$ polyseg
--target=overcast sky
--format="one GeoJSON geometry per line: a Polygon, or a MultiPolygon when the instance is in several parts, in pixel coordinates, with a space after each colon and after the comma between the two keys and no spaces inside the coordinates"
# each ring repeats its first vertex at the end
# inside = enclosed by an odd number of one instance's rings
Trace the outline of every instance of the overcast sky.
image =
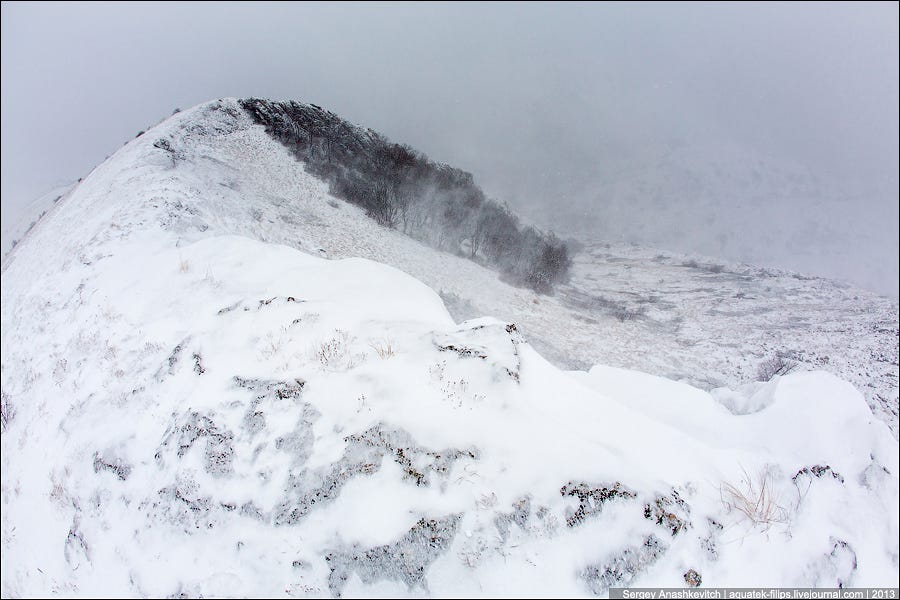
{"type": "Polygon", "coordinates": [[[473,172],[488,194],[505,201],[541,225],[710,253],[841,277],[897,298],[898,277],[898,3],[678,4],[366,4],[208,3],[46,4],[2,3],[2,219],[55,185],[79,178],[141,130],[180,108],[228,95],[307,100],[425,151],[433,158],[473,172]],[[763,207],[749,217],[748,197],[763,207]],[[794,181],[793,193],[779,193],[784,181],[794,181]],[[698,212],[716,213],[699,226],[698,212]],[[766,227],[779,217],[791,222],[766,227]]]}

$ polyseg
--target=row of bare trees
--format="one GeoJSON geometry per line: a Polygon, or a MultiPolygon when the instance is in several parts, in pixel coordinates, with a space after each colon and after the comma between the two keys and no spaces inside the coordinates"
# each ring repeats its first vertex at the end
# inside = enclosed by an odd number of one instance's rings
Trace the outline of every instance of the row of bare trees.
{"type": "Polygon", "coordinates": [[[458,254],[498,269],[509,281],[546,293],[557,283],[566,279],[571,263],[567,246],[555,236],[524,225],[505,205],[487,198],[469,173],[430,161],[426,156],[408,146],[391,142],[376,132],[355,126],[316,105],[250,99],[242,102],[244,109],[274,137],[290,149],[313,173],[329,182],[332,194],[364,209],[369,216],[385,227],[395,228],[436,248],[458,254]]]}

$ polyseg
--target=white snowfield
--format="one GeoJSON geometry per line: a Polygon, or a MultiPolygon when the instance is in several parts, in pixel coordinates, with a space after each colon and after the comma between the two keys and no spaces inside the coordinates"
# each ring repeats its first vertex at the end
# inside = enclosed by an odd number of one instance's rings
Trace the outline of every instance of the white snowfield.
{"type": "MultiPolygon", "coordinates": [[[[2,596],[444,597],[448,596],[591,597],[623,585],[897,586],[900,567],[897,441],[853,386],[824,371],[775,377],[732,413],[704,390],[634,371],[598,366],[587,372],[563,372],[539,356],[515,323],[486,317],[455,324],[436,291],[402,271],[365,259],[328,260],[296,249],[346,255],[379,242],[383,263],[398,255],[404,261],[463,285],[497,289],[490,270],[428,249],[360,218],[359,210],[330,199],[322,183],[308,176],[229,99],[182,112],[124,147],[83,181],[13,250],[2,273],[2,596]]],[[[534,296],[521,290],[522,311],[534,296]]]]}

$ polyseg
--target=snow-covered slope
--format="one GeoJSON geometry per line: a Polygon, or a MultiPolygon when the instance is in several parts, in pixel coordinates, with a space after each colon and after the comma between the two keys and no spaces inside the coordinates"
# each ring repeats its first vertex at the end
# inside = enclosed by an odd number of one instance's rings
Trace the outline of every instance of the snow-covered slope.
{"type": "Polygon", "coordinates": [[[177,116],[128,144],[125,153],[155,143],[138,162],[143,169],[141,178],[118,183],[151,220],[176,231],[182,240],[194,240],[213,235],[236,234],[283,244],[330,258],[364,257],[397,267],[440,293],[456,321],[488,315],[515,323],[540,353],[560,367],[584,369],[599,363],[666,376],[709,390],[724,386],[735,389],[754,382],[759,366],[779,354],[786,354],[802,368],[827,370],[855,384],[872,409],[898,436],[898,307],[887,299],[823,279],[741,265],[715,264],[706,259],[620,244],[594,244],[575,256],[574,281],[555,296],[544,296],[500,282],[496,272],[465,259],[429,248],[397,232],[377,225],[359,209],[331,197],[324,183],[308,175],[297,161],[248,117],[235,101],[225,101],[221,111],[205,107],[177,116]]]}
{"type": "Polygon", "coordinates": [[[629,244],[593,243],[576,255],[570,284],[559,289],[559,298],[603,343],[586,344],[588,362],[631,368],[683,381],[710,391],[723,387],[752,394],[774,361],[781,361],[800,370],[827,370],[854,384],[865,396],[873,412],[888,424],[896,438],[898,430],[898,305],[885,298],[831,280],[742,264],[733,264],[702,257],[660,251],[629,244]]]}
{"type": "Polygon", "coordinates": [[[517,595],[588,596],[624,584],[898,585],[898,445],[855,388],[825,372],[798,373],[775,379],[756,393],[755,413],[734,415],[701,389],[636,372],[598,366],[587,373],[564,373],[542,358],[514,322],[487,317],[456,324],[433,289],[392,267],[359,258],[328,260],[314,255],[371,255],[448,283],[444,290],[465,298],[480,285],[491,300],[510,299],[522,313],[560,302],[496,284],[491,272],[458,258],[431,252],[392,231],[368,223],[354,208],[335,201],[229,100],[184,111],[126,146],[97,169],[17,246],[2,274],[2,595],[140,596],[517,595]]]}
{"type": "Polygon", "coordinates": [[[74,189],[77,183],[70,183],[56,186],[24,206],[9,211],[9,214],[5,215],[0,226],[0,256],[5,257],[30,231],[53,207],[74,189]]]}

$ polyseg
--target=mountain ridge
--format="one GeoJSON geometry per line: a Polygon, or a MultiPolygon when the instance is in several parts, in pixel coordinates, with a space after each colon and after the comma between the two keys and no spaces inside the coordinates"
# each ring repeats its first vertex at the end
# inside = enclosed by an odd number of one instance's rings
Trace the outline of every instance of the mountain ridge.
{"type": "MultiPolygon", "coordinates": [[[[169,201],[164,219],[205,235],[187,223],[204,223],[197,211],[230,214],[221,231],[292,245],[314,254],[332,257],[360,256],[391,264],[419,278],[440,293],[458,321],[490,313],[517,323],[543,355],[564,368],[586,369],[597,363],[667,376],[709,390],[721,387],[736,389],[753,383],[761,366],[781,355],[807,369],[825,368],[854,383],[864,393],[873,412],[888,423],[896,438],[898,430],[897,304],[867,292],[794,273],[609,242],[594,244],[574,255],[573,283],[559,285],[555,295],[536,297],[497,280],[496,273],[451,252],[436,252],[394,229],[383,227],[328,194],[329,184],[311,182],[302,162],[275,149],[245,120],[237,98],[221,102],[206,103],[188,112],[207,112],[210,119],[193,117],[172,133],[149,140],[172,150],[155,147],[153,161],[162,161],[179,178],[178,149],[207,144],[205,136],[230,131],[236,143],[223,138],[217,143],[225,153],[212,164],[195,151],[209,181],[194,181],[212,191],[190,207],[169,201]],[[245,175],[224,165],[241,165],[250,172],[245,175]]],[[[147,141],[155,128],[137,139],[147,141]]],[[[184,115],[172,118],[184,123],[184,115]]]]}
{"type": "MultiPolygon", "coordinates": [[[[623,300],[583,287],[593,309],[575,313],[569,298],[542,295],[498,281],[496,273],[453,254],[437,252],[366,217],[362,209],[339,201],[229,99],[186,110],[129,143],[97,168],[19,243],[2,274],[2,595],[70,595],[422,596],[534,594],[591,597],[622,585],[730,585],[750,581],[772,586],[897,585],[898,446],[855,387],[826,372],[794,372],[762,383],[737,411],[698,388],[639,373],[599,367],[581,374],[562,373],[531,346],[532,331],[549,332],[574,314],[597,320],[550,339],[600,337],[606,324],[619,323],[640,343],[642,327],[659,336],[666,309],[660,300],[632,319],[607,315],[623,300]],[[479,307],[511,307],[526,319],[453,319],[439,296],[441,290],[479,307]],[[741,509],[760,486],[775,492],[769,513],[741,509]]],[[[660,258],[658,276],[688,270],[700,279],[724,275],[709,265],[681,266],[673,256],[660,258]]],[[[797,296],[818,290],[816,281],[796,280],[797,296]]],[[[590,269],[616,265],[613,254],[590,263],[590,269]]],[[[628,278],[637,266],[615,272],[628,278]]]]}

